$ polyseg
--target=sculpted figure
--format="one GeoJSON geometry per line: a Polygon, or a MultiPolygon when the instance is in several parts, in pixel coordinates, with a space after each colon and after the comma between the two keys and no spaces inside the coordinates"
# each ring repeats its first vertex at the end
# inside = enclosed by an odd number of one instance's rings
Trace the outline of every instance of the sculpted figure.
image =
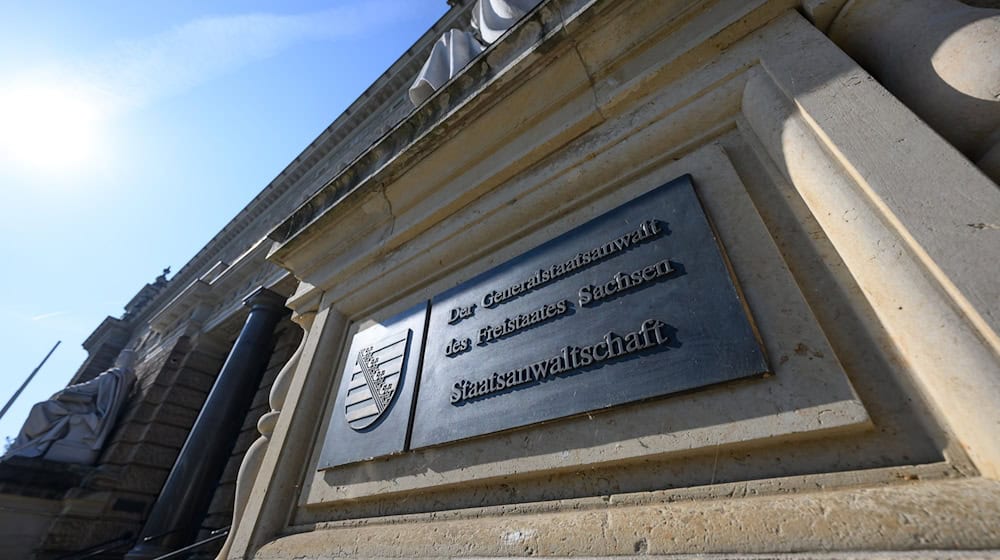
{"type": "Polygon", "coordinates": [[[133,367],[135,358],[133,350],[124,350],[116,361],[115,366],[86,382],[68,386],[53,395],[49,400],[36,404],[32,409],[19,434],[2,459],[18,456],[23,457],[36,457],[53,461],[84,464],[92,464],[96,462],[104,442],[109,434],[134,382],[133,367]]]}
{"type": "MultiPolygon", "coordinates": [[[[414,106],[418,106],[456,75],[485,49],[473,32],[456,29],[450,29],[443,34],[435,44],[425,64],[409,89],[409,96],[414,106]]],[[[472,10],[471,26],[486,44],[492,44],[521,18],[538,4],[541,0],[478,0],[472,10]]]]}
{"type": "Polygon", "coordinates": [[[455,29],[450,29],[443,34],[435,44],[427,60],[409,90],[409,96],[415,107],[430,97],[433,93],[461,71],[468,63],[482,52],[484,48],[471,32],[455,29]]]}
{"type": "Polygon", "coordinates": [[[473,9],[471,26],[478,31],[480,36],[486,43],[491,44],[495,41],[509,29],[523,16],[538,4],[541,0],[478,0],[473,9]]]}

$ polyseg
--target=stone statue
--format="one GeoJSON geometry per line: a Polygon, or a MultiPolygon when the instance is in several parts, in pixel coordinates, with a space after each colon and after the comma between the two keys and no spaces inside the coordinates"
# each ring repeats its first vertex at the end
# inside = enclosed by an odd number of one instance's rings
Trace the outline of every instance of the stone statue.
{"type": "Polygon", "coordinates": [[[475,33],[487,44],[492,44],[521,18],[538,4],[541,0],[478,0],[472,10],[472,18],[470,24],[476,33],[452,28],[445,32],[434,45],[424,65],[409,90],[409,96],[413,106],[418,106],[456,75],[485,49],[477,38],[475,33]]]}
{"type": "Polygon", "coordinates": [[[433,93],[461,71],[468,63],[482,52],[484,48],[471,32],[454,29],[450,29],[444,33],[434,45],[428,58],[409,90],[409,97],[415,107],[430,97],[433,93]]]}
{"type": "Polygon", "coordinates": [[[486,44],[492,44],[521,18],[538,4],[541,0],[478,0],[473,9],[471,25],[486,44]]]}
{"type": "Polygon", "coordinates": [[[154,285],[160,287],[161,287],[166,285],[168,281],[166,277],[171,271],[171,267],[169,266],[162,270],[162,274],[156,277],[154,285]]]}
{"type": "Polygon", "coordinates": [[[34,405],[18,436],[0,461],[16,456],[79,464],[94,464],[126,400],[134,380],[133,372],[135,353],[131,350],[123,350],[119,356],[114,366],[89,381],[69,386],[56,393],[48,400],[34,405]]]}

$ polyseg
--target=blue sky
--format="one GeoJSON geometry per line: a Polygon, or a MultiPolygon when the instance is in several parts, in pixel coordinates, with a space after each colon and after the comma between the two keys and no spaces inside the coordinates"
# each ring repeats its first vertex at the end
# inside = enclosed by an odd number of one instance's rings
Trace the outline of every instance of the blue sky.
{"type": "Polygon", "coordinates": [[[213,1],[162,0],[69,2],[0,0],[0,239],[5,240],[0,278],[0,348],[4,354],[0,401],[5,401],[58,339],[63,343],[0,424],[0,437],[15,436],[31,406],[65,385],[86,356],[80,345],[106,315],[118,316],[134,293],[169,264],[176,271],[267,184],[448,9],[445,0],[213,1]]]}

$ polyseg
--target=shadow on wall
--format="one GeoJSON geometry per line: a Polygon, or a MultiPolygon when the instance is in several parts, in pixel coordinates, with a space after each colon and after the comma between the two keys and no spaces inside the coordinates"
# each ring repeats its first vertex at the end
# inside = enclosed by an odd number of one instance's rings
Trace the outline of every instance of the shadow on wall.
{"type": "MultiPolygon", "coordinates": [[[[831,24],[828,33],[831,39],[928,124],[974,162],[995,182],[1000,183],[1000,10],[969,6],[955,0],[856,0],[846,5],[831,24]]],[[[978,5],[1000,8],[1000,2],[979,0],[978,5]]]]}
{"type": "MultiPolygon", "coordinates": [[[[1000,390],[995,381],[999,365],[995,354],[1000,323],[995,276],[995,218],[1000,199],[995,185],[959,159],[860,70],[838,56],[822,61],[827,73],[814,72],[792,54],[777,54],[762,61],[765,71],[755,71],[745,87],[741,110],[769,156],[796,189],[843,260],[921,387],[985,477],[1000,474],[1000,444],[995,436],[1000,390]]],[[[968,154],[996,152],[1000,123],[1000,11],[973,8],[952,0],[855,0],[832,23],[830,36],[928,124],[946,123],[935,131],[949,140],[954,136],[968,154]]]]}

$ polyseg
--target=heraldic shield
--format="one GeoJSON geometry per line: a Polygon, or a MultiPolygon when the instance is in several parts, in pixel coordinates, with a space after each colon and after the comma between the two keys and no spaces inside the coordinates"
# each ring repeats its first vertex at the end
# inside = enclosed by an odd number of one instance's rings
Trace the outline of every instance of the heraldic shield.
{"type": "Polygon", "coordinates": [[[420,364],[430,302],[425,301],[391,317],[359,321],[348,348],[336,366],[340,373],[334,401],[329,411],[329,422],[318,466],[319,470],[405,452],[407,448],[420,364]]]}
{"type": "Polygon", "coordinates": [[[348,425],[355,430],[363,430],[377,421],[391,406],[404,369],[410,340],[410,329],[403,329],[390,335],[371,345],[361,348],[354,363],[349,365],[351,374],[345,406],[345,412],[348,425]]]}

